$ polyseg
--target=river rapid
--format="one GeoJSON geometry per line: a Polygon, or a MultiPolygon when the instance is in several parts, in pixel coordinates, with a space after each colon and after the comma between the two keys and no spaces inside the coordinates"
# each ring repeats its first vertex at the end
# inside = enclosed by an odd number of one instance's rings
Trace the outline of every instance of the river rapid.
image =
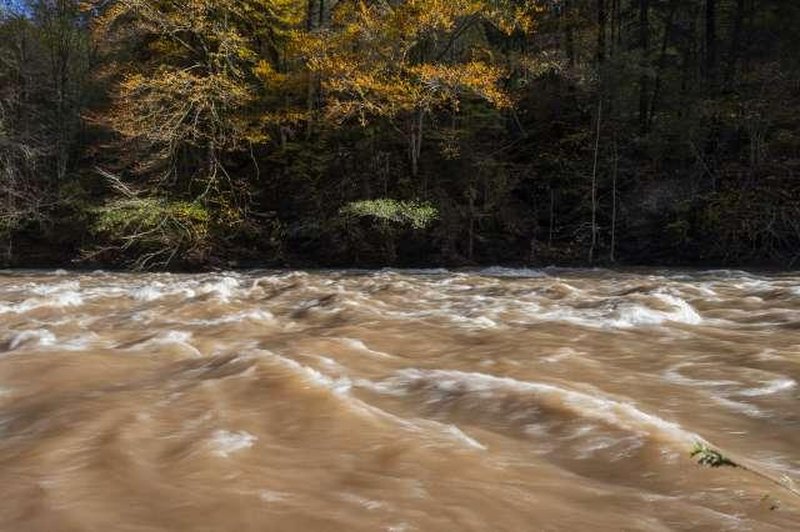
{"type": "Polygon", "coordinates": [[[0,272],[0,529],[7,531],[210,531],[641,530],[799,530],[800,522],[800,440],[800,275],[713,271],[518,270],[495,268],[477,271],[419,271],[235,272],[195,275],[43,272],[0,272]],[[711,445],[746,468],[703,468],[688,455],[696,441],[711,445]]]}

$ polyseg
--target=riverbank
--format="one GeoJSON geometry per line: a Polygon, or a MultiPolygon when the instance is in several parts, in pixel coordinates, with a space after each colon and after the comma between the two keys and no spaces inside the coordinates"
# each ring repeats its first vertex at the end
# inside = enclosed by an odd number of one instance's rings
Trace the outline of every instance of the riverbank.
{"type": "MultiPolygon", "coordinates": [[[[270,255],[270,250],[264,250],[262,255],[252,249],[242,250],[228,249],[224,254],[211,251],[206,257],[196,257],[190,260],[178,258],[169,264],[163,264],[149,268],[154,271],[165,271],[194,273],[227,270],[267,268],[308,270],[313,269],[392,268],[428,269],[435,268],[463,269],[499,266],[510,268],[546,268],[550,267],[581,268],[593,267],[628,270],[661,268],[694,269],[732,269],[771,272],[791,270],[799,266],[793,258],[766,258],[743,261],[725,261],[676,256],[669,258],[659,255],[650,260],[640,261],[620,259],[613,262],[607,257],[601,257],[591,264],[582,256],[569,256],[575,249],[568,247],[563,250],[545,250],[533,260],[516,258],[509,260],[501,256],[489,256],[480,261],[469,260],[462,256],[443,257],[441,253],[432,253],[428,256],[404,255],[402,250],[391,262],[379,255],[355,260],[353,253],[344,252],[336,256],[324,253],[305,255],[284,247],[279,255],[270,255]]],[[[119,256],[115,259],[90,257],[80,248],[80,242],[49,242],[40,240],[15,242],[12,258],[6,256],[0,259],[0,268],[13,269],[63,269],[73,271],[90,271],[96,269],[112,271],[132,271],[132,257],[119,256]]]]}

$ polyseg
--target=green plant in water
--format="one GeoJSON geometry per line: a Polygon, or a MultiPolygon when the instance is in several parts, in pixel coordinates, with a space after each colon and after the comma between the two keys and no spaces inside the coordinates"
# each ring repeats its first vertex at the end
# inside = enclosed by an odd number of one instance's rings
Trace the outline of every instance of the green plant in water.
{"type": "MultiPolygon", "coordinates": [[[[796,487],[793,480],[785,475],[781,478],[776,478],[771,474],[736,462],[724,455],[718,450],[714,449],[704,442],[696,442],[693,447],[690,453],[691,457],[697,459],[698,464],[712,468],[727,467],[733,467],[751,473],[784,489],[796,496],[800,496],[800,492],[796,487]]],[[[778,509],[779,505],[771,505],[770,510],[778,509]]]]}
{"type": "Polygon", "coordinates": [[[372,218],[385,223],[404,226],[409,226],[417,230],[428,228],[437,219],[439,214],[437,209],[429,203],[416,201],[405,201],[383,198],[372,200],[363,200],[349,203],[340,209],[340,213],[346,217],[363,218],[372,218]]]}
{"type": "Polygon", "coordinates": [[[714,468],[726,466],[737,468],[741,466],[724,455],[719,451],[710,447],[706,444],[701,442],[696,442],[690,454],[691,457],[696,459],[698,464],[714,468]]]}

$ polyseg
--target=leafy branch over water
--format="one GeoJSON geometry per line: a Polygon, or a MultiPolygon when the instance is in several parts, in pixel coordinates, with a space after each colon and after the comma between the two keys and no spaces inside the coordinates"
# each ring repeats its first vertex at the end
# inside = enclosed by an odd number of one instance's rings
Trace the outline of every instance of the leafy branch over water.
{"type": "Polygon", "coordinates": [[[722,454],[720,451],[710,448],[706,443],[696,442],[690,454],[691,458],[697,458],[698,464],[714,468],[726,466],[737,468],[741,467],[741,466],[722,454]]]}
{"type": "Polygon", "coordinates": [[[768,474],[751,468],[741,464],[726,456],[720,451],[711,447],[706,443],[696,441],[690,453],[691,457],[696,459],[698,464],[712,468],[729,467],[742,469],[785,489],[796,496],[800,496],[800,492],[795,486],[793,481],[785,475],[778,479],[768,474]]]}

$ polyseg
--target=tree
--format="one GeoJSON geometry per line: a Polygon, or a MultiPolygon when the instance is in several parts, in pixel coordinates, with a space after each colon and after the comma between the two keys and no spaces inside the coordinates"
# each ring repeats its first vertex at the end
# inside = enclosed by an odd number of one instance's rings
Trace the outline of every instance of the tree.
{"type": "Polygon", "coordinates": [[[89,41],[86,29],[86,18],[78,0],[33,0],[28,7],[34,23],[39,30],[40,38],[47,57],[48,73],[48,83],[52,96],[52,121],[55,135],[54,154],[56,178],[61,181],[66,177],[76,136],[82,126],[80,113],[84,106],[84,90],[89,69],[89,41]]]}
{"type": "Polygon", "coordinates": [[[113,107],[107,122],[136,149],[137,157],[145,156],[135,170],[146,175],[160,175],[162,182],[184,182],[187,189],[203,195],[218,188],[233,185],[224,163],[226,154],[241,152],[280,136],[281,124],[301,112],[283,104],[293,91],[290,78],[281,72],[294,27],[299,23],[302,12],[301,2],[292,0],[117,0],[103,5],[96,29],[99,40],[112,45],[118,79],[113,95],[113,107]]]}
{"type": "Polygon", "coordinates": [[[510,107],[511,99],[502,85],[507,73],[489,50],[486,33],[492,27],[508,33],[530,27],[531,5],[514,6],[511,2],[495,2],[475,0],[412,0],[404,2],[360,2],[338,4],[334,13],[332,32],[307,39],[308,61],[311,69],[320,74],[325,92],[326,116],[339,125],[355,119],[363,126],[371,120],[386,120],[406,141],[411,176],[417,178],[425,134],[426,118],[439,111],[457,112],[464,97],[478,97],[498,108],[510,107]]]}
{"type": "Polygon", "coordinates": [[[6,238],[10,250],[14,235],[22,229],[40,225],[52,217],[52,209],[67,200],[62,197],[80,156],[82,124],[81,114],[85,108],[85,92],[90,64],[89,40],[84,17],[76,0],[29,0],[0,3],[0,235],[6,238]]]}

